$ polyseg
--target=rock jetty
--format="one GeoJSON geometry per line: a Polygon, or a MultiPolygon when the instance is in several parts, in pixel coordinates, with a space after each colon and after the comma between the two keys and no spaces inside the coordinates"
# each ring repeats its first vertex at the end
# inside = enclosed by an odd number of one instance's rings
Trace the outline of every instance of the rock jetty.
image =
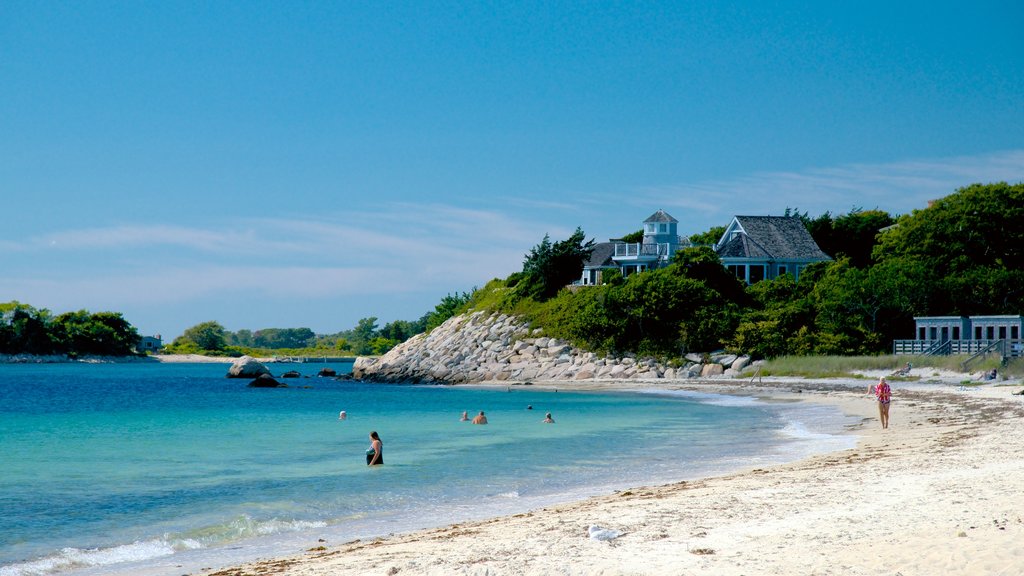
{"type": "Polygon", "coordinates": [[[533,381],[583,381],[588,380],[735,377],[751,362],[749,358],[726,354],[687,355],[683,364],[674,367],[649,358],[639,358],[629,355],[619,358],[602,357],[575,347],[563,340],[543,336],[542,329],[531,329],[527,323],[515,317],[497,313],[476,312],[452,318],[428,333],[415,336],[378,358],[358,357],[353,367],[353,377],[369,381],[460,384],[490,381],[524,382],[533,381]]]}

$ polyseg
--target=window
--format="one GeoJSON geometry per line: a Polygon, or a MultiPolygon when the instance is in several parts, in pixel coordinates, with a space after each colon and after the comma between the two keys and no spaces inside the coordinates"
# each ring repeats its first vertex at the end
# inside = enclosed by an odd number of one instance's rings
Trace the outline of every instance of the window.
{"type": "Polygon", "coordinates": [[[656,229],[656,225],[654,223],[650,223],[646,225],[646,229],[648,233],[655,233],[656,229]]]}
{"type": "Polygon", "coordinates": [[[663,223],[659,224],[659,232],[662,233],[667,233],[668,229],[668,225],[666,223],[663,223]]]}
{"type": "Polygon", "coordinates": [[[995,339],[995,331],[993,326],[990,326],[986,327],[986,339],[991,340],[995,339]]]}
{"type": "Polygon", "coordinates": [[[924,327],[919,327],[918,332],[918,339],[921,340],[926,340],[926,328],[924,327]]]}
{"type": "Polygon", "coordinates": [[[765,265],[749,265],[749,283],[753,284],[760,281],[765,279],[765,265]]]}
{"type": "Polygon", "coordinates": [[[787,266],[781,264],[778,268],[778,276],[786,275],[787,271],[787,266]]]}
{"type": "Polygon", "coordinates": [[[938,336],[936,327],[930,327],[929,330],[930,335],[929,340],[937,340],[937,336],[938,336]]]}
{"type": "Polygon", "coordinates": [[[1015,340],[1020,338],[1019,327],[1017,326],[1012,326],[1011,329],[1011,339],[1015,339],[1015,340]]]}
{"type": "Polygon", "coordinates": [[[949,328],[947,327],[942,327],[941,330],[941,340],[944,341],[949,340],[949,328]]]}
{"type": "Polygon", "coordinates": [[[976,326],[978,327],[975,327],[975,334],[974,339],[977,340],[981,340],[982,338],[982,329],[980,326],[976,326]]]}
{"type": "Polygon", "coordinates": [[[1007,331],[1006,330],[1006,326],[1001,326],[998,328],[999,338],[1000,339],[1005,339],[1007,331]]]}
{"type": "Polygon", "coordinates": [[[960,340],[960,327],[953,327],[953,336],[952,340],[960,340]]]}

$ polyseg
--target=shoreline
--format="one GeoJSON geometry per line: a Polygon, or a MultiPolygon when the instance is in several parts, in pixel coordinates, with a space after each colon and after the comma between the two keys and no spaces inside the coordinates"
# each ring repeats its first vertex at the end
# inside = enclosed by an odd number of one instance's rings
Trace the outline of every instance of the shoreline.
{"type": "MultiPolygon", "coordinates": [[[[1024,459],[1014,456],[1024,450],[1024,401],[1013,384],[962,388],[948,378],[927,382],[899,382],[894,387],[892,423],[887,431],[879,428],[876,404],[865,392],[870,379],[814,380],[767,378],[760,384],[736,381],[677,381],[537,382],[537,388],[608,391],[648,389],[696,391],[828,404],[862,420],[850,431],[858,435],[857,447],[778,465],[753,467],[731,474],[632,489],[512,515],[346,543],[311,542],[305,553],[256,561],[229,568],[196,572],[215,576],[375,574],[657,574],[674,573],[718,575],[783,574],[1009,574],[1024,562],[1024,506],[1018,496],[1024,488],[1024,459]],[[621,536],[605,542],[587,537],[592,526],[618,531],[621,536]]],[[[484,384],[505,387],[508,382],[484,384]]]]}

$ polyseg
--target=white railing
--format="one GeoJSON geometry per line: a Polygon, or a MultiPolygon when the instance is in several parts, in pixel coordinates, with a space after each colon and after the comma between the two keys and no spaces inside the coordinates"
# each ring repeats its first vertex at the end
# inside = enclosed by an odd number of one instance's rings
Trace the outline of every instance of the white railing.
{"type": "Polygon", "coordinates": [[[629,243],[615,244],[615,253],[613,258],[645,257],[643,256],[658,257],[670,255],[671,244],[667,243],[653,244],[629,243]]]}

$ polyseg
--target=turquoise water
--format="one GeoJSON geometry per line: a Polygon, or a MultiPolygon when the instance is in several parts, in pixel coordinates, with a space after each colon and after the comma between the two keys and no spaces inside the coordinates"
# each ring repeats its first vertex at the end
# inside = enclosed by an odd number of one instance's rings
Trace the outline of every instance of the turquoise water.
{"type": "MultiPolygon", "coordinates": [[[[244,381],[224,378],[226,364],[59,364],[55,365],[0,365],[0,576],[39,574],[172,574],[274,554],[295,552],[323,537],[329,543],[517,511],[630,486],[697,477],[746,466],[772,463],[853,444],[841,431],[850,422],[833,411],[818,406],[762,403],[752,399],[681,393],[577,393],[534,390],[368,384],[313,378],[290,380],[288,389],[249,389],[244,381]],[[369,430],[378,430],[384,443],[385,466],[365,467],[369,430]],[[479,427],[458,420],[462,411],[487,413],[491,424],[479,427]],[[540,423],[550,410],[557,424],[540,423]]],[[[276,365],[276,373],[293,368],[313,376],[322,365],[276,365]]]]}

